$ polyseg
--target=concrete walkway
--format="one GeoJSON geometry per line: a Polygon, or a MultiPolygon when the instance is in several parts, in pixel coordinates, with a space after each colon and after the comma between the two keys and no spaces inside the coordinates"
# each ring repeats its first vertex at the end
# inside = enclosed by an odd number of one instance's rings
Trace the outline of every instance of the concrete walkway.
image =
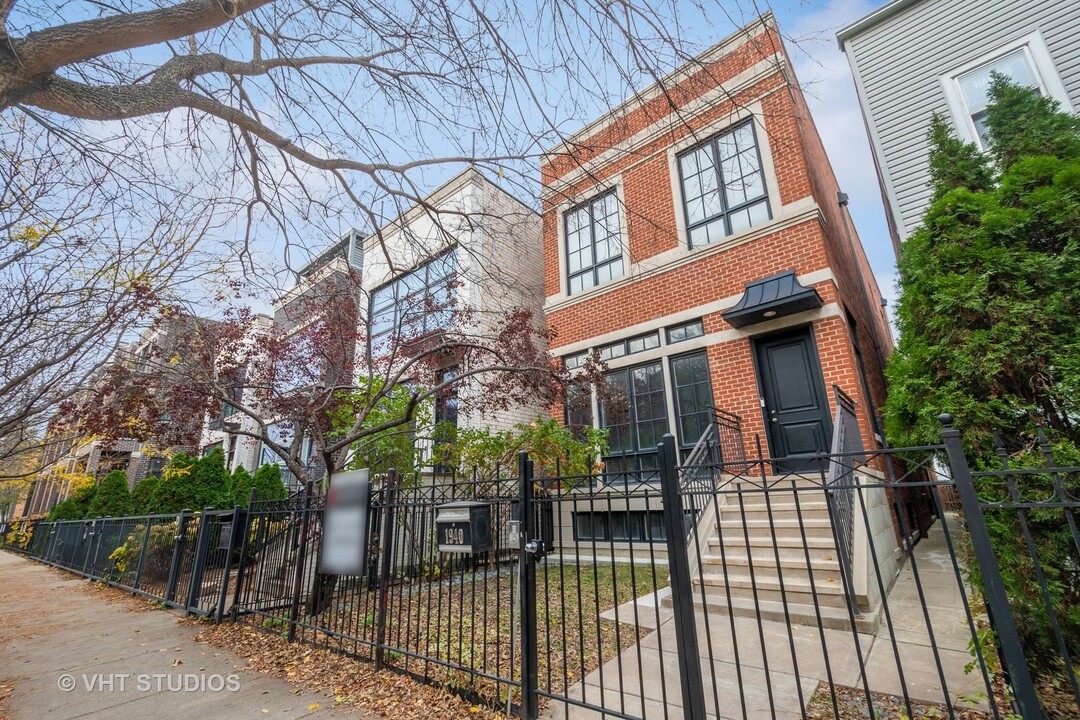
{"type": "MultiPolygon", "coordinates": [[[[935,640],[931,643],[911,564],[905,563],[888,598],[896,644],[892,642],[884,619],[876,636],[798,625],[767,621],[712,613],[706,622],[700,609],[695,615],[708,718],[799,718],[820,682],[830,678],[835,685],[863,688],[858,657],[861,652],[870,691],[897,695],[902,692],[896,655],[911,699],[940,703],[945,695],[932,648],[936,645],[948,691],[955,704],[958,694],[986,692],[980,674],[965,675],[963,666],[972,659],[966,648],[970,633],[940,521],[931,528],[929,536],[916,545],[915,558],[935,640]]],[[[661,609],[661,627],[573,687],[570,696],[636,718],[682,718],[679,670],[672,610],[661,609]]],[[[603,714],[553,701],[546,713],[546,718],[602,718],[603,714]]],[[[637,602],[654,627],[656,598],[648,595],[637,602]]],[[[635,616],[630,602],[618,610],[624,623],[635,616]]],[[[950,530],[956,531],[958,524],[950,519],[950,530]]]]}
{"type": "Polygon", "coordinates": [[[15,687],[5,707],[12,720],[95,718],[125,719],[184,720],[201,717],[230,720],[365,717],[333,708],[333,699],[310,693],[301,694],[297,687],[265,675],[240,670],[244,662],[230,653],[193,641],[198,628],[179,624],[175,613],[160,611],[134,611],[122,604],[96,598],[78,590],[86,581],[5,552],[0,552],[0,684],[15,687]],[[321,703],[321,709],[307,710],[313,703],[321,703]]]}

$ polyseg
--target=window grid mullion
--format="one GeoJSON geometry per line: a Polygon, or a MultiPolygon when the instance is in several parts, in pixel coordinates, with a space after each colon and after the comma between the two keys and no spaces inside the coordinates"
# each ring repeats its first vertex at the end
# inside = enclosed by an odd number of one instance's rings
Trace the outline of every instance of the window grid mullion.
{"type": "Polygon", "coordinates": [[[717,177],[720,203],[721,203],[721,215],[723,220],[726,237],[732,234],[730,219],[731,210],[728,206],[726,195],[726,182],[722,168],[722,159],[719,146],[719,139],[729,134],[734,135],[734,128],[733,130],[712,140],[711,144],[713,148],[715,160],[714,169],[717,177]]]}
{"type": "Polygon", "coordinates": [[[633,369],[627,369],[628,395],[631,399],[629,411],[631,418],[631,436],[633,452],[636,456],[640,452],[640,448],[638,440],[638,419],[636,409],[636,391],[633,386],[634,381],[633,374],[633,369]]]}
{"type": "Polygon", "coordinates": [[[588,204],[590,242],[591,264],[591,271],[594,281],[593,287],[599,286],[598,260],[596,242],[596,229],[595,212],[596,204],[600,199],[596,199],[588,204]]]}

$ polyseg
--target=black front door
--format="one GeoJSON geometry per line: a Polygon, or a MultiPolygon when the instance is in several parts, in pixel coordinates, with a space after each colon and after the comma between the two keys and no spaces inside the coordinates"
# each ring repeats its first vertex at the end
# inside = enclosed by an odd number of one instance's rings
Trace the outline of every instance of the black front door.
{"type": "MultiPolygon", "coordinates": [[[[826,392],[811,328],[805,328],[767,336],[755,341],[755,358],[771,457],[782,458],[828,451],[831,438],[831,422],[826,392]]],[[[779,463],[778,469],[790,471],[814,468],[814,462],[796,460],[779,463]]]]}

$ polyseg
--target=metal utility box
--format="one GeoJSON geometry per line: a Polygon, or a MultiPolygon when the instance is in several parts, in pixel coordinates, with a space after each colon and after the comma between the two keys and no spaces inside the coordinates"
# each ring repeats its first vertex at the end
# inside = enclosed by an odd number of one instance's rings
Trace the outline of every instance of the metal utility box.
{"type": "Polygon", "coordinates": [[[229,548],[232,532],[233,525],[232,521],[222,521],[219,526],[219,531],[217,549],[222,549],[226,550],[229,548]]]}
{"type": "Polygon", "coordinates": [[[463,501],[443,504],[437,507],[436,526],[438,548],[439,552],[472,554],[490,551],[492,547],[491,514],[491,507],[488,503],[473,501],[463,501]]]}

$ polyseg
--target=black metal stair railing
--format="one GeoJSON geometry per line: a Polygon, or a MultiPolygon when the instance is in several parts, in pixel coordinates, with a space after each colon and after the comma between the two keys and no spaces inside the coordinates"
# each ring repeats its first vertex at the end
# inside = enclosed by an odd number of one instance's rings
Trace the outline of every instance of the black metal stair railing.
{"type": "Polygon", "coordinates": [[[833,384],[835,407],[833,431],[826,484],[826,500],[837,543],[842,578],[851,608],[856,609],[853,568],[855,521],[855,489],[857,478],[854,472],[856,467],[864,463],[865,459],[861,454],[864,449],[855,409],[855,401],[838,386],[833,384]]]}
{"type": "Polygon", "coordinates": [[[716,491],[719,476],[724,473],[747,473],[747,463],[740,415],[710,406],[711,420],[703,433],[680,466],[679,485],[680,492],[685,494],[687,500],[684,504],[687,515],[687,532],[693,532],[706,502],[707,493],[716,491]]]}

